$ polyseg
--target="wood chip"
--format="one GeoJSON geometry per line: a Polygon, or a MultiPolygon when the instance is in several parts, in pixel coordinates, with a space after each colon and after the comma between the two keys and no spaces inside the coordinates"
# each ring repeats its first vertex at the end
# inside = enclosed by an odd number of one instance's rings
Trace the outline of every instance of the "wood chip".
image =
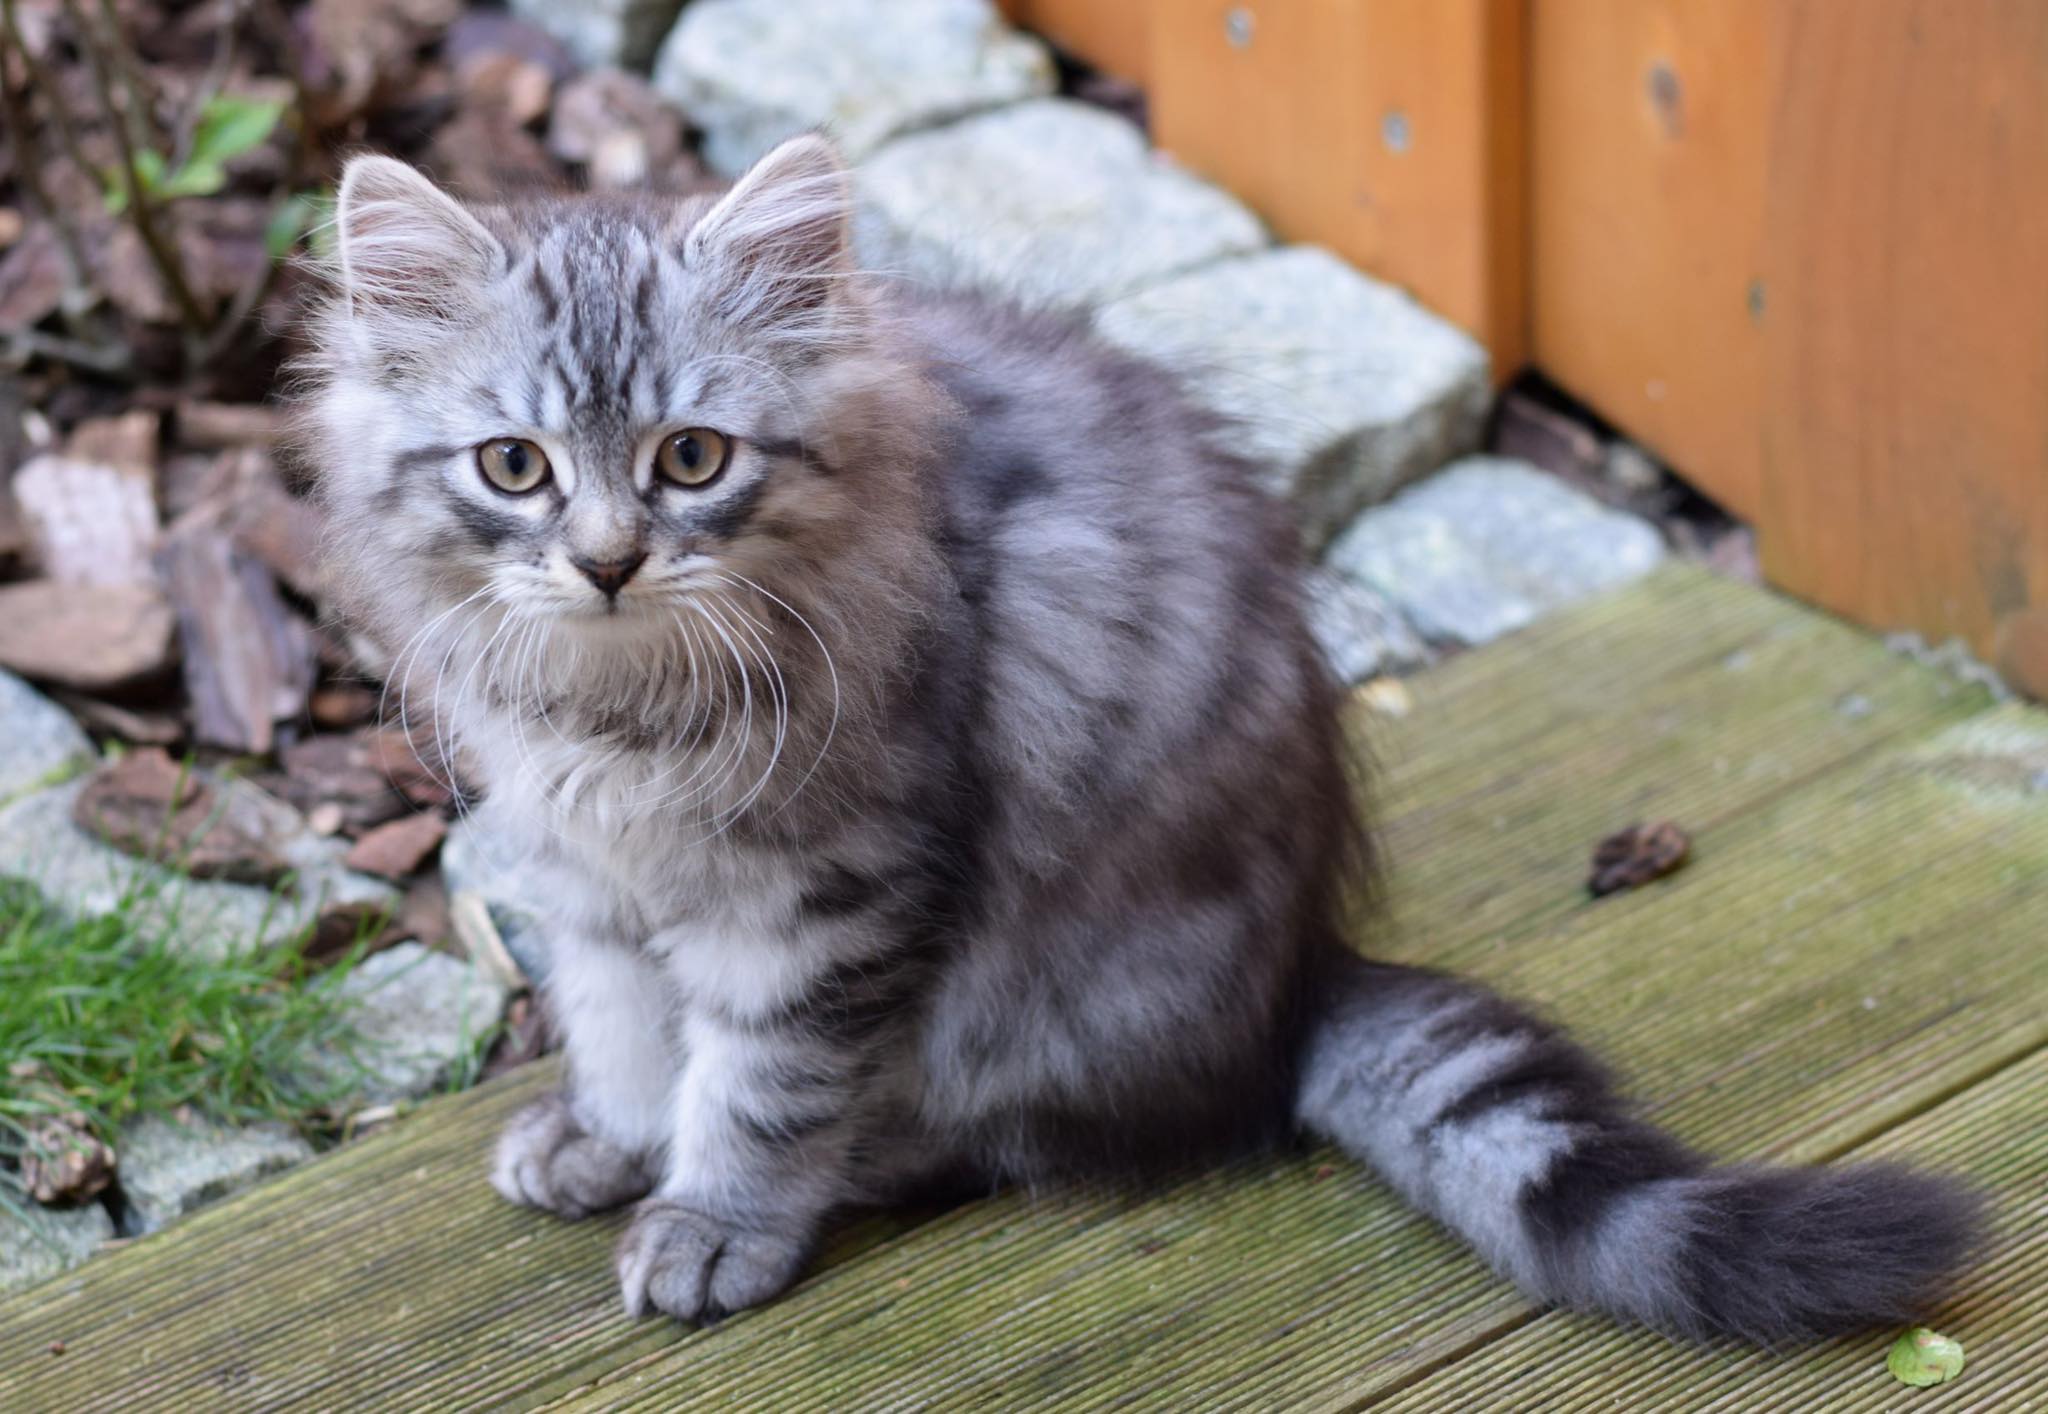
{"type": "Polygon", "coordinates": [[[430,948],[443,949],[452,937],[452,925],[448,892],[438,870],[419,875],[409,882],[397,918],[392,925],[391,941],[414,940],[430,948]]]}
{"type": "Polygon", "coordinates": [[[116,1162],[115,1152],[91,1133],[83,1113],[69,1112],[30,1122],[22,1139],[20,1176],[23,1187],[35,1201],[46,1205],[75,1204],[87,1201],[104,1191],[112,1181],[116,1162]]]}
{"type": "Polygon", "coordinates": [[[376,720],[382,694],[374,687],[352,682],[329,682],[316,688],[309,699],[309,712],[314,726],[323,731],[343,731],[368,724],[376,720]]]}
{"type": "Polygon", "coordinates": [[[65,455],[45,454],[33,458],[13,476],[12,492],[36,561],[48,579],[66,585],[153,585],[157,579],[150,560],[160,534],[152,470],[65,455]]]}
{"type": "Polygon", "coordinates": [[[65,441],[64,454],[76,460],[104,463],[148,481],[153,481],[157,465],[161,423],[160,413],[146,409],[139,409],[115,416],[89,418],[79,422],[65,441]]]}
{"type": "Polygon", "coordinates": [[[227,536],[205,523],[181,522],[166,539],[158,558],[177,617],[195,740],[243,753],[266,754],[274,747],[276,721],[299,716],[315,678],[315,644],[310,628],[285,605],[267,568],[236,549],[227,536]]]}
{"type": "Polygon", "coordinates": [[[1687,861],[1690,851],[1690,836],[1673,822],[1633,825],[1600,841],[1595,850],[1587,888],[1596,897],[1641,886],[1676,871],[1687,861]]]}
{"type": "MultiPolygon", "coordinates": [[[[669,175],[685,157],[680,116],[642,79],[618,69],[594,69],[571,80],[557,94],[547,131],[546,148],[560,160],[585,165],[594,188],[613,189],[644,185],[669,175]]],[[[672,179],[658,184],[672,188],[672,179]]]]}
{"type": "Polygon", "coordinates": [[[378,826],[361,835],[344,860],[348,868],[398,881],[417,873],[436,852],[447,833],[447,822],[436,813],[419,813],[378,826]]]}
{"type": "Polygon", "coordinates": [[[1587,424],[1520,392],[1509,392],[1501,399],[1492,448],[1500,455],[1528,461],[1574,484],[1589,485],[1599,478],[1605,454],[1602,438],[1587,424]]]}
{"type": "Polygon", "coordinates": [[[1413,711],[1414,703],[1412,695],[1401,679],[1389,676],[1383,676],[1372,680],[1358,689],[1358,698],[1372,710],[1382,715],[1397,718],[1405,718],[1413,711]]]}
{"type": "Polygon", "coordinates": [[[210,783],[156,747],[131,752],[92,775],[73,802],[73,819],[84,831],[127,853],[182,868],[193,877],[272,886],[282,881],[292,868],[272,839],[271,821],[252,811],[230,809],[210,783]]]}
{"type": "Polygon", "coordinates": [[[289,494],[272,453],[259,446],[244,446],[216,454],[194,478],[186,458],[175,459],[180,471],[179,503],[184,507],[176,524],[201,523],[213,525],[226,533],[238,549],[266,565],[281,582],[303,598],[317,601],[322,593],[321,556],[322,516],[313,503],[289,494]]]}
{"type": "Polygon", "coordinates": [[[158,590],[142,586],[66,586],[44,580],[0,586],[0,666],[32,679],[93,693],[126,687],[165,671],[174,660],[174,615],[158,590]]]}
{"type": "Polygon", "coordinates": [[[269,448],[279,440],[284,417],[279,409],[267,404],[238,404],[186,399],[176,405],[177,438],[181,446],[202,451],[216,451],[250,447],[269,448]]]}
{"type": "Polygon", "coordinates": [[[513,991],[530,990],[530,982],[508,949],[490,916],[487,903],[480,894],[472,890],[460,890],[451,896],[449,906],[450,921],[453,935],[473,962],[513,991]]]}
{"type": "Polygon", "coordinates": [[[379,951],[391,941],[389,930],[390,910],[378,904],[365,902],[329,902],[322,907],[316,919],[311,938],[304,954],[307,961],[316,965],[327,965],[339,960],[360,942],[368,942],[367,952],[379,951]]]}
{"type": "Polygon", "coordinates": [[[181,712],[128,707],[71,692],[59,692],[51,694],[90,731],[131,745],[162,747],[176,746],[185,739],[185,721],[181,712]]]}
{"type": "Polygon", "coordinates": [[[375,760],[366,732],[344,735],[318,734],[287,745],[280,752],[283,774],[264,778],[267,787],[309,815],[327,805],[336,806],[341,813],[340,830],[357,833],[408,813],[412,807],[375,760]]]}

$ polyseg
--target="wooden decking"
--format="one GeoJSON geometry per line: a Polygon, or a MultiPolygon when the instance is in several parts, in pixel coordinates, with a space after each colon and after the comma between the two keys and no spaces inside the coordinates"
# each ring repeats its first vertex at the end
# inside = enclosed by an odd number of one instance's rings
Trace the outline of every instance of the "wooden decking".
{"type": "Polygon", "coordinates": [[[1326,1152],[1203,1175],[1163,1190],[1013,1197],[857,1226],[786,1300],[700,1333],[620,1316],[607,1257],[617,1223],[561,1224],[499,1203],[481,1177],[495,1126],[552,1077],[545,1065],[432,1106],[375,1136],[0,1306],[0,1410],[476,1407],[826,1409],[1139,1405],[1167,1409],[2021,1410],[2048,1397],[2048,717],[1891,657],[1869,638],[1760,592],[1677,570],[1424,675],[1405,718],[1360,711],[1379,748],[1392,863],[1391,920],[1371,946],[1476,972],[1549,1007],[1616,1063],[1656,1115],[1689,1139],[1727,1154],[1807,1161],[1896,1152],[1972,1173],[1997,1196],[1997,1241],[1935,1325],[1966,1343],[1970,1366],[1951,1386],[1909,1391],[1884,1372],[1885,1330],[1781,1355],[1689,1347],[1530,1307],[1358,1169],[1326,1152]],[[1594,904],[1581,887],[1590,845],[1609,829],[1652,816],[1677,819],[1695,834],[1695,861],[1669,882],[1594,904]]]}

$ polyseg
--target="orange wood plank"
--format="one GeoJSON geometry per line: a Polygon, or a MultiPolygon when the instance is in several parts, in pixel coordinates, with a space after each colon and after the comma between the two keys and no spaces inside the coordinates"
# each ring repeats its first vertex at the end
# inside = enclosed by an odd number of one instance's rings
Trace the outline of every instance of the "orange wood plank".
{"type": "Polygon", "coordinates": [[[1149,0],[1000,0],[1000,7],[1013,24],[1036,31],[1066,51],[1107,72],[1135,82],[1146,82],[1150,52],[1149,33],[1149,0]]]}
{"type": "Polygon", "coordinates": [[[1525,0],[1151,0],[1150,108],[1156,140],[1183,162],[1241,196],[1285,238],[1325,244],[1363,268],[1410,289],[1424,302],[1474,332],[1491,349],[1498,377],[1522,364],[1526,347],[1523,98],[1525,0]]]}
{"type": "Polygon", "coordinates": [[[2048,219],[2048,6],[1991,0],[1812,0],[1774,7],[1771,36],[1787,78],[1775,100],[1769,192],[1767,398],[1763,429],[1762,547],[1767,574],[1790,590],[1868,622],[1966,638],[2023,687],[2048,695],[2048,219]]]}
{"type": "Polygon", "coordinates": [[[1762,269],[1767,122],[1774,81],[1765,43],[1769,0],[1533,0],[1530,21],[1531,322],[1535,359],[1547,372],[1740,514],[1752,517],[1760,505],[1763,326],[1752,307],[1762,269]]]}

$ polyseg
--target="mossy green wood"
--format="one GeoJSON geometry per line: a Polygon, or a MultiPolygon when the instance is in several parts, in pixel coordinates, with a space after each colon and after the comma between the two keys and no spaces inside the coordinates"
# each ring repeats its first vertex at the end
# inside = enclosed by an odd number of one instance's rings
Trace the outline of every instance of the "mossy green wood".
{"type": "MultiPolygon", "coordinates": [[[[30,1291],[0,1301],[0,1411],[341,1407],[514,1406],[585,1361],[594,1369],[673,1342],[667,1326],[623,1320],[609,1260],[620,1222],[556,1223],[504,1204],[482,1180],[495,1135],[514,1110],[558,1082],[553,1062],[536,1065],[464,1095],[437,1099],[397,1125],[30,1291]]],[[[836,1263],[905,1227],[912,1217],[861,1223],[839,1236],[823,1261],[836,1263]]]]}
{"type": "MultiPolygon", "coordinates": [[[[1555,921],[1510,951],[1472,957],[1476,969],[1547,1001],[1656,1098],[1652,1109],[1681,1133],[1731,1155],[1828,1158],[2048,1041],[2039,940],[2048,936],[2048,796],[2031,784],[2048,766],[2048,717],[2007,707],[1859,759],[1732,822],[1716,851],[1666,885],[1555,921]]],[[[1114,1396],[1184,1408],[1234,1390],[1269,1408],[1370,1399],[1526,1318],[1526,1312],[1467,1257],[1350,1168],[1313,1158],[1198,1179],[1149,1203],[1061,1198],[1005,1224],[979,1212],[917,1233],[797,1302],[608,1378],[586,1394],[588,1406],[672,1400],[684,1391],[748,1401],[859,1398],[885,1405],[1032,1397],[1082,1407],[1114,1396]]],[[[1663,1358],[1682,1365],[1698,1353],[1671,1347],[1663,1358]]]]}
{"type": "Polygon", "coordinates": [[[1771,595],[1687,569],[1671,569],[1622,595],[1606,598],[1424,675],[1414,683],[1415,710],[1394,723],[1358,713],[1380,767],[1377,794],[1389,859],[1387,905],[1401,943],[1446,963],[1470,946],[1490,946],[1507,928],[1534,926],[1596,906],[1581,887],[1595,839],[1639,820],[1675,818],[1696,836],[1702,854],[1765,802],[1882,745],[1985,708],[1985,692],[1903,664],[1878,643],[1818,614],[1793,611],[1771,595]]]}
{"type": "MultiPolygon", "coordinates": [[[[1455,962],[1549,1004],[1612,1057],[1682,1134],[1730,1153],[1828,1158],[1952,1097],[1899,1132],[1935,1161],[1967,1130],[1924,1127],[1995,1088],[2048,1034],[2040,947],[2048,922],[2048,716],[2002,707],[1769,596],[1686,573],[1667,574],[1423,677],[1416,714],[1382,733],[1396,918],[1374,940],[1389,955],[1455,962]],[[1598,833],[1655,814],[1695,828],[1697,859],[1670,882],[1594,905],[1581,892],[1584,859],[1598,833]]],[[[543,1071],[437,1103],[424,1115],[0,1307],[0,1408],[337,1405],[858,1407],[962,1403],[1353,1408],[1407,1390],[1544,1322],[1454,1244],[1342,1160],[1320,1153],[1199,1176],[1158,1191],[999,1197],[917,1225],[914,1217],[855,1230],[790,1298],[701,1334],[619,1316],[607,1259],[616,1221],[564,1225],[501,1205],[480,1180],[492,1133],[510,1108],[550,1081],[543,1071]]],[[[1651,1342],[1638,1347],[1674,1380],[1708,1376],[1723,1358],[1651,1342]]]]}
{"type": "Polygon", "coordinates": [[[1969,1363],[1954,1384],[1910,1391],[1891,1379],[1884,1360],[1896,1330],[1873,1331],[1798,1352],[1794,1358],[1735,1348],[1690,1353],[1678,1360],[1660,1339],[1574,1315],[1546,1312],[1469,1357],[1410,1385],[1376,1408],[1391,1411],[1660,1409],[1882,1411],[2016,1411],[2048,1404],[2048,1223],[2041,1207],[2048,1190],[2048,1052],[2036,1052],[1855,1150],[1856,1156],[1933,1157],[1982,1186],[1993,1198],[1992,1240],[1947,1303],[1927,1316],[1927,1324],[1964,1344],[1969,1363]]]}

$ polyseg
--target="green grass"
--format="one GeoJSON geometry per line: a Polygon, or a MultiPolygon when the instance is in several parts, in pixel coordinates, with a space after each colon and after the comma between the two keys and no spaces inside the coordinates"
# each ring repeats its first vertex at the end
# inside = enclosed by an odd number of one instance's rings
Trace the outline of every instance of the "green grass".
{"type": "Polygon", "coordinates": [[[188,1106],[225,1122],[283,1120],[302,1130],[323,1127],[355,1088],[355,1037],[347,999],[338,989],[362,951],[361,944],[334,966],[316,969],[303,959],[304,936],[218,960],[180,950],[176,887],[132,890],[111,914],[74,920],[50,908],[31,886],[0,877],[0,1067],[0,1207],[19,1211],[23,1199],[17,1167],[25,1126],[48,1114],[78,1111],[97,1135],[111,1144],[124,1119],[188,1106]],[[323,1066],[307,1064],[316,1051],[332,1058],[323,1066]]]}

